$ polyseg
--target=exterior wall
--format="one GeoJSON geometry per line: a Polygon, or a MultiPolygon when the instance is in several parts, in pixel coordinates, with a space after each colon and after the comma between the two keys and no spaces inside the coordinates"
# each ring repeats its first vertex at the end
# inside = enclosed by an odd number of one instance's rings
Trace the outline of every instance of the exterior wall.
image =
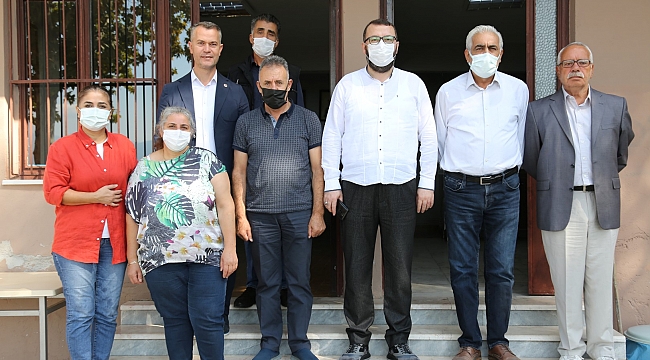
{"type": "Polygon", "coordinates": [[[643,44],[645,35],[650,33],[650,23],[646,20],[650,10],[650,2],[643,0],[610,1],[606,0],[576,0],[572,9],[571,40],[585,42],[593,50],[595,67],[591,83],[594,89],[626,97],[636,136],[631,146],[627,168],[622,171],[622,220],[616,252],[616,265],[615,274],[618,285],[623,330],[635,325],[650,323],[650,226],[647,200],[650,196],[650,164],[648,157],[650,141],[650,72],[643,66],[650,63],[650,49],[643,44]]]}
{"type": "Polygon", "coordinates": [[[379,0],[342,0],[342,6],[343,56],[343,75],[364,67],[366,64],[365,56],[362,50],[362,35],[364,27],[372,20],[379,18],[379,0]]]}

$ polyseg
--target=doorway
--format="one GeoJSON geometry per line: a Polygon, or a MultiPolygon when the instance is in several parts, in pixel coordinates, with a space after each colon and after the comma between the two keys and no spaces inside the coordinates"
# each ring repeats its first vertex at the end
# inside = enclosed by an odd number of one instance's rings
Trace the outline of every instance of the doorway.
{"type": "MultiPolygon", "coordinates": [[[[523,1],[512,7],[471,9],[470,2],[466,0],[443,1],[393,2],[393,22],[396,26],[400,43],[399,53],[396,60],[396,67],[417,74],[426,84],[432,103],[435,104],[435,97],[440,86],[469,70],[463,54],[467,33],[477,25],[486,24],[493,25],[502,35],[504,42],[503,59],[499,67],[500,71],[526,81],[526,8],[523,1]]],[[[414,301],[421,297],[429,297],[433,293],[443,296],[451,295],[444,224],[443,204],[444,200],[441,170],[436,177],[435,203],[433,208],[417,217],[412,281],[414,301]]],[[[515,258],[515,283],[514,294],[528,296],[527,196],[527,175],[520,172],[521,190],[519,228],[515,258]]],[[[480,289],[483,289],[482,268],[482,254],[479,275],[480,289]]]]}
{"type": "MultiPolygon", "coordinates": [[[[330,89],[330,27],[330,0],[287,0],[270,2],[262,0],[242,0],[230,2],[230,6],[237,6],[227,11],[213,7],[214,2],[198,1],[200,21],[210,21],[219,25],[222,30],[224,47],[217,67],[219,72],[226,76],[230,67],[238,64],[251,56],[252,50],[249,41],[250,28],[252,19],[261,13],[271,13],[280,20],[281,26],[278,37],[280,41],[274,54],[284,57],[288,63],[301,68],[300,79],[306,108],[315,112],[323,124],[329,107],[330,89]]],[[[336,238],[332,219],[326,211],[325,219],[327,230],[320,236],[312,241],[311,284],[313,296],[337,296],[336,289],[337,274],[336,269],[337,253],[336,238]]],[[[238,244],[238,256],[240,265],[237,271],[237,279],[233,299],[246,288],[246,265],[245,253],[242,244],[238,244]]]]}

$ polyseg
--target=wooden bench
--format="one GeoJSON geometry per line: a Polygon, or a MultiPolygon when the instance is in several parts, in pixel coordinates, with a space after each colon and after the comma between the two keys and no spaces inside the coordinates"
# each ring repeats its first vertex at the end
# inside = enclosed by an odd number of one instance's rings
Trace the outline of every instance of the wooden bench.
{"type": "Polygon", "coordinates": [[[39,320],[40,356],[41,360],[47,359],[47,315],[65,306],[65,299],[47,307],[47,298],[56,296],[62,294],[63,288],[59,277],[56,272],[0,272],[0,298],[9,299],[34,298],[38,298],[38,310],[0,310],[0,317],[7,316],[13,317],[32,316],[38,316],[39,320]]]}

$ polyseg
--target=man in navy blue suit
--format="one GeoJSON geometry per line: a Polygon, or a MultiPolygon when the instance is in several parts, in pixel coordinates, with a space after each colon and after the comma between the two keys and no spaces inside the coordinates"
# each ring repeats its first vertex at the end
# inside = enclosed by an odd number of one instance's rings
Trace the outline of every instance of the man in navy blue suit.
{"type": "Polygon", "coordinates": [[[164,86],[158,105],[158,117],[164,108],[171,106],[179,106],[188,109],[194,116],[197,128],[196,133],[195,145],[213,151],[225,166],[230,175],[233,167],[233,152],[232,145],[235,125],[240,115],[249,111],[249,104],[245,94],[241,87],[217,72],[217,63],[223,47],[221,29],[215,24],[211,22],[199,22],[190,28],[190,40],[188,45],[194,61],[194,65],[192,71],[178,80],[164,86]]]}
{"type": "MultiPolygon", "coordinates": [[[[233,82],[217,72],[217,63],[223,47],[221,29],[215,24],[211,22],[199,22],[190,28],[190,40],[188,45],[194,61],[194,65],[191,72],[178,80],[165,85],[158,103],[157,120],[165,107],[172,106],[177,106],[186,108],[193,114],[196,122],[196,137],[194,145],[210,150],[215,153],[225,166],[230,176],[233,169],[233,150],[232,146],[236,122],[240,115],[250,110],[248,100],[241,86],[233,82]]],[[[229,334],[229,323],[228,319],[230,299],[235,278],[234,274],[229,279],[224,315],[224,334],[229,334]]]]}

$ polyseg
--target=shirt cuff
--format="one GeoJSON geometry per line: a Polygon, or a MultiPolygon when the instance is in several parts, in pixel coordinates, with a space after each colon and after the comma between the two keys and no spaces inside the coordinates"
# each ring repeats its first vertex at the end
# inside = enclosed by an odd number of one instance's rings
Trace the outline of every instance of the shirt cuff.
{"type": "Polygon", "coordinates": [[[324,191],[328,191],[339,190],[341,189],[340,183],[338,179],[332,179],[330,180],[325,180],[325,186],[324,191]]]}
{"type": "Polygon", "coordinates": [[[434,190],[435,188],[435,179],[423,178],[425,177],[420,177],[418,188],[429,189],[434,190]]]}

